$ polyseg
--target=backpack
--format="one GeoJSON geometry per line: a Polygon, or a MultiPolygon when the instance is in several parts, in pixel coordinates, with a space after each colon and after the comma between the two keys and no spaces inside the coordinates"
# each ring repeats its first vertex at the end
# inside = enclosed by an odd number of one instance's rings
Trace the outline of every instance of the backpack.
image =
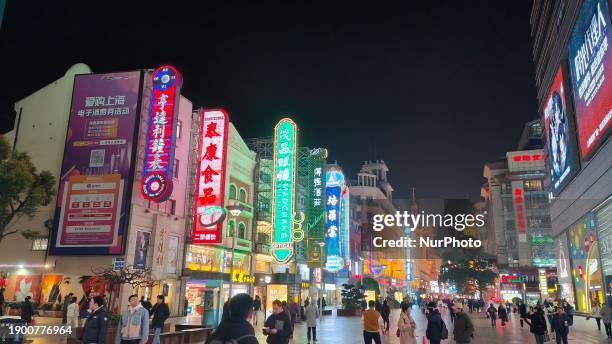
{"type": "Polygon", "coordinates": [[[247,334],[237,338],[227,339],[229,340],[224,340],[220,338],[216,338],[212,340],[209,344],[239,344],[241,340],[242,340],[248,337],[254,337],[255,339],[255,336],[251,334],[247,334]]]}
{"type": "Polygon", "coordinates": [[[446,326],[444,321],[442,319],[441,321],[441,326],[442,324],[441,333],[441,339],[448,339],[448,334],[449,336],[448,330],[446,326]]]}

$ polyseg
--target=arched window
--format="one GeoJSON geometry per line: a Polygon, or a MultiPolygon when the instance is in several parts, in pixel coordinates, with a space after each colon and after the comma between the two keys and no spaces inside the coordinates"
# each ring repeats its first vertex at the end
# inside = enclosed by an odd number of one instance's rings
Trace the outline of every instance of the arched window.
{"type": "Polygon", "coordinates": [[[230,184],[229,191],[229,199],[236,199],[237,191],[236,186],[234,184],[230,184]]]}
{"type": "Polygon", "coordinates": [[[234,236],[235,226],[235,222],[234,220],[230,220],[229,222],[228,220],[228,236],[232,237],[234,236]]]}
{"type": "Polygon", "coordinates": [[[238,238],[242,239],[246,239],[246,226],[244,222],[240,222],[238,225],[238,238]]]}
{"type": "Polygon", "coordinates": [[[240,202],[246,203],[247,201],[247,193],[245,189],[244,188],[240,188],[239,193],[239,198],[238,198],[240,202]]]}

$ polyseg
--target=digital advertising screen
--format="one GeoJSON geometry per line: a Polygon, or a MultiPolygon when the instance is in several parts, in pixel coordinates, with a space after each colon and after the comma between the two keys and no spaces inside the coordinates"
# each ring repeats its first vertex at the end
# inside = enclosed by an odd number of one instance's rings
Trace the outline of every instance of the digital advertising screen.
{"type": "Polygon", "coordinates": [[[609,45],[611,37],[609,4],[607,0],[584,0],[568,44],[568,58],[570,67],[571,83],[572,92],[576,114],[581,159],[589,159],[599,146],[610,133],[612,98],[612,75],[611,71],[612,57],[609,45]]]}

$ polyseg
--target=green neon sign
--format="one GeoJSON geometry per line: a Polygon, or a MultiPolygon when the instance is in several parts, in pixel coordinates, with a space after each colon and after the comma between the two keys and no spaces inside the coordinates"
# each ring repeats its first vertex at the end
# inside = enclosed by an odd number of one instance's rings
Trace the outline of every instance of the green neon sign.
{"type": "Polygon", "coordinates": [[[271,249],[272,255],[278,262],[283,263],[289,261],[293,254],[292,229],[293,229],[292,222],[295,210],[294,195],[295,195],[297,138],[297,126],[290,118],[284,118],[275,126],[274,143],[274,155],[273,159],[274,165],[273,192],[274,200],[273,212],[272,216],[273,220],[273,241],[271,249]]]}

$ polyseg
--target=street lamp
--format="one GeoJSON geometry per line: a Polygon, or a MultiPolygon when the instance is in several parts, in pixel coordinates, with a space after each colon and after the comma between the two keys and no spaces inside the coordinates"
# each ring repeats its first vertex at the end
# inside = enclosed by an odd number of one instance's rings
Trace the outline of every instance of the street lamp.
{"type": "MultiPolygon", "coordinates": [[[[233,281],[234,265],[235,249],[236,231],[237,229],[235,225],[232,234],[231,254],[230,273],[230,282],[229,295],[228,299],[231,299],[233,291],[233,281]]],[[[240,216],[242,212],[245,208],[244,205],[236,201],[234,201],[226,207],[227,211],[229,212],[232,217],[236,217],[240,216]]]]}
{"type": "Polygon", "coordinates": [[[319,308],[321,311],[320,315],[322,318],[323,312],[323,297],[325,290],[324,275],[323,268],[324,270],[323,254],[323,250],[325,246],[325,243],[326,242],[322,241],[318,243],[321,249],[320,253],[321,269],[321,294],[319,298],[319,308]]]}

